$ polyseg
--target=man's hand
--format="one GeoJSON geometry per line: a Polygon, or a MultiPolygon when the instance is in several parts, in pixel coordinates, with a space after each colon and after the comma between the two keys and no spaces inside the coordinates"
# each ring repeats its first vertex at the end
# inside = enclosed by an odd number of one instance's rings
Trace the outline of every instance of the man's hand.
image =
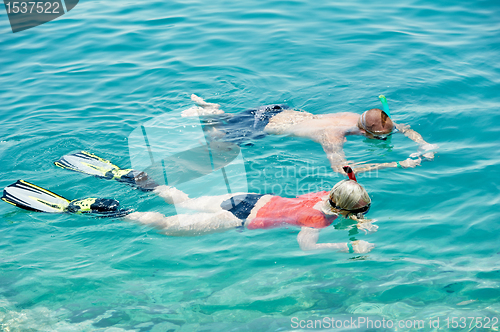
{"type": "Polygon", "coordinates": [[[420,166],[422,158],[414,159],[409,158],[405,160],[400,162],[399,164],[400,164],[402,168],[413,168],[417,166],[420,166]]]}
{"type": "Polygon", "coordinates": [[[395,125],[398,130],[402,133],[404,134],[406,131],[410,129],[410,126],[406,124],[399,124],[399,123],[395,125]]]}
{"type": "Polygon", "coordinates": [[[425,161],[426,160],[432,161],[434,159],[434,155],[437,150],[440,147],[436,144],[432,144],[426,143],[421,145],[420,145],[417,152],[410,155],[411,158],[423,157],[425,161]]]}
{"type": "Polygon", "coordinates": [[[375,246],[375,245],[363,240],[359,240],[357,241],[353,241],[352,244],[353,249],[354,253],[367,253],[371,251],[375,246]]]}
{"type": "Polygon", "coordinates": [[[422,159],[428,161],[432,161],[434,160],[434,156],[435,152],[429,152],[427,153],[426,153],[422,155],[422,159]]]}

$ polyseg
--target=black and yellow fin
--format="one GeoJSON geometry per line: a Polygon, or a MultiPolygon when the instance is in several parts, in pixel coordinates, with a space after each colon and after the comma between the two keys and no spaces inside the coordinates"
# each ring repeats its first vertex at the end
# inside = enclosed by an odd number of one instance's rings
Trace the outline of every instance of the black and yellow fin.
{"type": "Polygon", "coordinates": [[[50,191],[23,180],[18,180],[17,182],[6,187],[3,192],[2,200],[17,207],[27,210],[36,212],[59,213],[67,212],[68,213],[85,214],[89,213],[101,217],[108,217],[117,218],[122,217],[132,212],[130,209],[120,209],[120,205],[118,201],[114,199],[102,198],[89,198],[71,201],[50,191]]]}
{"type": "Polygon", "coordinates": [[[17,182],[6,187],[3,192],[2,200],[8,203],[23,209],[32,211],[54,213],[58,213],[65,212],[70,202],[69,200],[50,191],[23,180],[18,180],[17,182]]]}
{"type": "Polygon", "coordinates": [[[132,209],[120,209],[120,205],[118,201],[114,199],[104,198],[88,198],[84,199],[74,200],[70,202],[68,207],[67,212],[79,214],[84,214],[89,213],[96,214],[103,217],[111,217],[115,218],[122,217],[132,212],[132,209]]]}
{"type": "Polygon", "coordinates": [[[91,175],[102,178],[113,179],[121,174],[122,175],[131,171],[132,170],[123,170],[109,161],[85,151],[82,151],[77,153],[65,155],[55,162],[53,163],[57,166],[66,169],[91,175]]]}
{"type": "Polygon", "coordinates": [[[156,183],[143,172],[138,171],[131,169],[122,169],[112,163],[108,160],[99,157],[91,153],[84,151],[82,151],[77,153],[65,155],[55,162],[53,163],[57,166],[66,169],[95,176],[101,178],[122,182],[134,185],[140,189],[146,191],[152,190],[158,186],[156,183]]]}

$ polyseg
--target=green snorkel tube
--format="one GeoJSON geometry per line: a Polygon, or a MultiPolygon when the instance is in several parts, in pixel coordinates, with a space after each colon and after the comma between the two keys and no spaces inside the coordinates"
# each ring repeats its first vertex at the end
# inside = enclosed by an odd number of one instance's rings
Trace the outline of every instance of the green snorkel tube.
{"type": "Polygon", "coordinates": [[[389,107],[385,96],[384,95],[380,95],[379,98],[382,103],[383,107],[383,111],[391,118],[389,107]]]}
{"type": "MultiPolygon", "coordinates": [[[[379,95],[379,98],[383,106],[383,110],[392,121],[388,103],[386,97],[383,95],[379,95]]],[[[394,127],[393,131],[388,136],[386,139],[388,144],[390,144],[392,133],[394,133],[398,131],[397,128],[394,127]]]]}

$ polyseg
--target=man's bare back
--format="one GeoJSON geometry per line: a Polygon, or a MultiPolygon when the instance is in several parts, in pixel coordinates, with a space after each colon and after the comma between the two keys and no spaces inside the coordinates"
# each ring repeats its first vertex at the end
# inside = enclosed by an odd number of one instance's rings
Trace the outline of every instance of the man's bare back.
{"type": "Polygon", "coordinates": [[[291,110],[285,110],[273,117],[265,128],[266,133],[278,135],[291,135],[301,137],[307,137],[319,142],[321,137],[316,137],[319,132],[331,132],[331,135],[338,136],[344,136],[353,130],[357,129],[356,125],[360,115],[353,113],[340,113],[321,115],[314,115],[307,112],[291,110]]]}

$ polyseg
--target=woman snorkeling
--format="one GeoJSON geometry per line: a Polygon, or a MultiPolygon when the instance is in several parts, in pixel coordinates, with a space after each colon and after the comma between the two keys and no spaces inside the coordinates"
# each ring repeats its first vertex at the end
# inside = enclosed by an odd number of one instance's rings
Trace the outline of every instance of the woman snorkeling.
{"type": "Polygon", "coordinates": [[[324,191],[302,195],[294,198],[287,198],[266,194],[239,193],[191,198],[185,193],[172,186],[155,184],[145,173],[132,170],[121,169],[108,161],[86,152],[81,152],[76,154],[66,155],[54,164],[61,167],[107,179],[111,179],[132,184],[145,191],[153,191],[167,202],[181,208],[198,211],[194,214],[182,214],[171,216],[165,216],[157,212],[135,212],[119,208],[119,203],[112,199],[90,198],[72,201],[25,181],[21,180],[5,188],[2,199],[11,204],[27,210],[54,213],[68,212],[75,213],[93,213],[100,216],[115,217],[123,217],[128,220],[159,229],[162,234],[173,236],[194,236],[225,231],[244,227],[248,229],[266,229],[292,226],[301,228],[297,240],[302,250],[327,249],[345,252],[364,253],[370,252],[374,245],[362,240],[345,243],[318,243],[319,231],[331,225],[335,219],[341,216],[356,221],[358,228],[366,232],[376,231],[378,227],[372,224],[373,220],[364,219],[364,215],[370,209],[371,200],[367,192],[356,180],[351,168],[346,165],[345,170],[350,179],[341,181],[334,186],[330,192],[324,191]]]}
{"type": "MultiPolygon", "coordinates": [[[[173,236],[194,236],[225,231],[243,227],[249,229],[265,229],[294,226],[302,228],[296,238],[302,250],[327,249],[347,252],[364,253],[371,251],[374,245],[362,240],[346,243],[317,243],[320,229],[330,226],[339,215],[356,221],[358,228],[367,231],[375,231],[378,227],[372,224],[372,220],[364,219],[364,214],[368,212],[371,204],[371,199],[366,191],[355,179],[353,174],[350,179],[338,182],[330,192],[324,191],[302,195],[294,198],[286,198],[278,196],[247,193],[229,194],[218,196],[205,196],[197,198],[189,198],[187,194],[173,187],[162,185],[152,190],[170,204],[174,204],[179,207],[200,212],[195,214],[182,214],[168,217],[156,212],[134,212],[124,217],[140,224],[151,226],[160,230],[162,234],[173,236]]],[[[346,172],[352,172],[348,166],[346,172]]]]}

